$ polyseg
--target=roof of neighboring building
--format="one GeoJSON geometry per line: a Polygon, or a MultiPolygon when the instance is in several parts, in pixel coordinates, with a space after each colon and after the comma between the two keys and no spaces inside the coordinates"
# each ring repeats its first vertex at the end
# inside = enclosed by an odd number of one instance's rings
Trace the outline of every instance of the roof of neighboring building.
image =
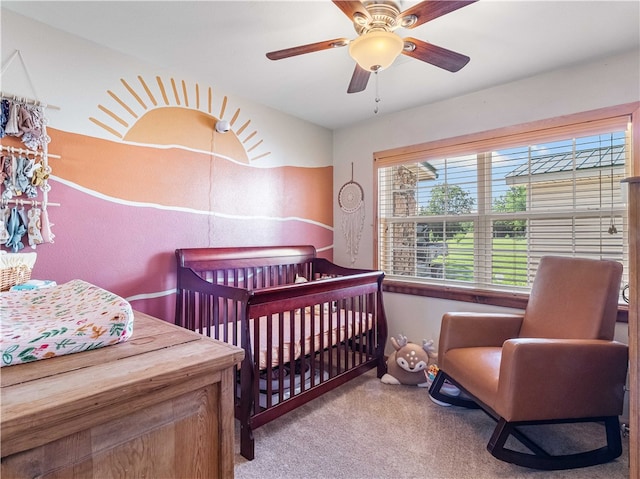
{"type": "Polygon", "coordinates": [[[625,165],[625,158],[624,145],[618,145],[599,148],[595,148],[576,151],[575,155],[571,152],[555,153],[536,157],[530,164],[526,163],[515,169],[505,176],[512,177],[572,171],[574,167],[574,158],[575,160],[575,170],[581,170],[625,165]]]}

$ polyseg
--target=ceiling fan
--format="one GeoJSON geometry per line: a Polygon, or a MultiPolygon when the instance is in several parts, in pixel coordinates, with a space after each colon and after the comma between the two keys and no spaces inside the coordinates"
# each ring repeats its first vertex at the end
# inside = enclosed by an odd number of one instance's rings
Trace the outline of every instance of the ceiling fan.
{"type": "Polygon", "coordinates": [[[411,29],[473,3],[478,0],[425,0],[401,12],[396,1],[380,0],[366,0],[342,1],[332,0],[335,5],[352,20],[358,37],[351,41],[345,38],[341,38],[294,47],[267,53],[267,59],[278,60],[290,57],[349,45],[349,52],[356,62],[356,66],[346,93],[355,93],[365,90],[371,73],[380,71],[390,66],[398,55],[402,54],[423,61],[452,72],[458,71],[470,61],[469,57],[412,37],[400,38],[394,31],[399,27],[411,29]]]}

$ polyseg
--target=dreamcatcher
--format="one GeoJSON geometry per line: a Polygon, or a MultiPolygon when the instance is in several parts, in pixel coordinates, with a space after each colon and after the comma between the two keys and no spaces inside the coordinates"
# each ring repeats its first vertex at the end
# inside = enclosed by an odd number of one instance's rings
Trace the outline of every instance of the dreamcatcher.
{"type": "Polygon", "coordinates": [[[364,202],[364,193],[362,188],[358,183],[353,180],[353,162],[351,180],[343,185],[339,190],[338,199],[339,205],[343,213],[342,218],[342,228],[347,244],[347,252],[350,256],[352,265],[354,264],[358,253],[358,249],[364,224],[365,213],[364,202]]]}

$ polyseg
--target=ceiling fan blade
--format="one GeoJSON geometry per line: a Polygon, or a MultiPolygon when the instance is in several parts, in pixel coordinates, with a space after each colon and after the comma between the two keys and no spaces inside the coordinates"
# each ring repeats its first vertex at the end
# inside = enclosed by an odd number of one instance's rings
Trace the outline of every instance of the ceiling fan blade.
{"type": "Polygon", "coordinates": [[[350,1],[342,1],[334,0],[333,2],[349,19],[354,20],[354,15],[357,13],[363,16],[365,19],[370,20],[371,18],[370,14],[360,0],[350,1]]]}
{"type": "Polygon", "coordinates": [[[470,61],[469,57],[423,41],[412,38],[404,38],[405,44],[405,49],[403,49],[402,54],[415,58],[452,72],[457,72],[470,61]]]}
{"type": "Polygon", "coordinates": [[[267,53],[266,56],[271,60],[278,60],[303,54],[334,48],[345,46],[349,43],[348,39],[344,38],[337,39],[319,42],[280,50],[267,53]]]}
{"type": "Polygon", "coordinates": [[[426,0],[402,12],[398,16],[398,23],[405,28],[413,28],[463,7],[476,2],[477,0],[426,0]],[[414,20],[411,16],[415,16],[414,20]]]}
{"type": "Polygon", "coordinates": [[[370,76],[371,72],[362,68],[361,68],[357,63],[353,74],[348,88],[347,93],[355,93],[360,92],[365,90],[370,76]]]}

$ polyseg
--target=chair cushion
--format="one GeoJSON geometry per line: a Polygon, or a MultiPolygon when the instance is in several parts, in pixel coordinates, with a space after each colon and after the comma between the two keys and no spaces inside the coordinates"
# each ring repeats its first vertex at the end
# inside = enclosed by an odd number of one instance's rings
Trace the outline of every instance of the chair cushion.
{"type": "Polygon", "coordinates": [[[472,395],[489,407],[493,408],[497,393],[502,351],[502,347],[471,347],[452,349],[446,352],[443,359],[439,357],[443,370],[472,395]]]}
{"type": "Polygon", "coordinates": [[[612,340],[617,316],[617,301],[621,282],[622,266],[619,262],[569,257],[546,256],[541,259],[530,295],[519,337],[571,339],[599,339],[612,340]]]}

